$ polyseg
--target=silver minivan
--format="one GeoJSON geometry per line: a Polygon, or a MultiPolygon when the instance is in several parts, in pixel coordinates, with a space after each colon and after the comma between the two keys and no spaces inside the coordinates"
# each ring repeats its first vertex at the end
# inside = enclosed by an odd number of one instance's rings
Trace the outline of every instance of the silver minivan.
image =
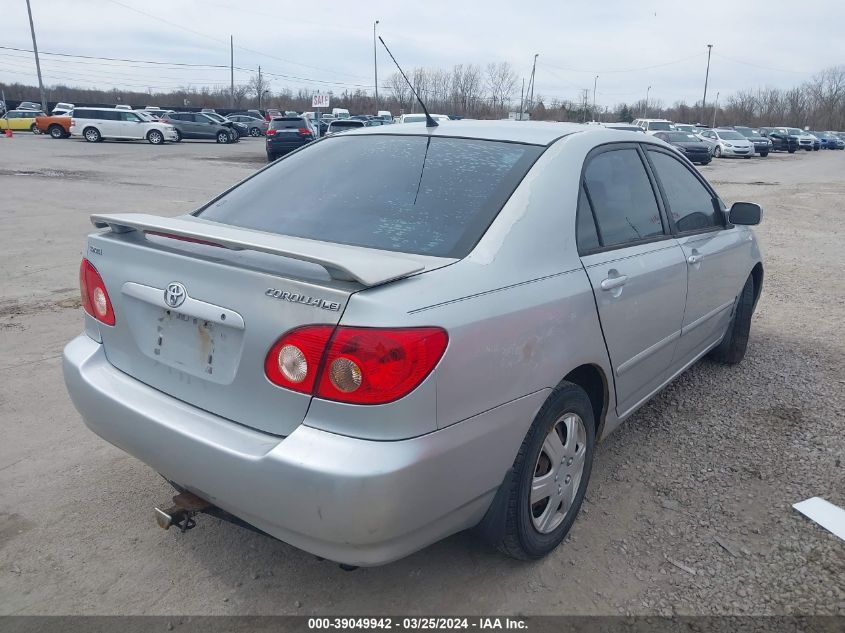
{"type": "Polygon", "coordinates": [[[688,160],[657,138],[599,127],[541,122],[458,121],[430,129],[422,125],[370,127],[320,139],[271,164],[188,215],[173,218],[144,214],[95,215],[80,270],[85,331],[64,348],[64,375],[71,398],[89,429],[159,471],[179,492],[170,508],[157,509],[159,524],[185,526],[203,512],[240,520],[308,552],[349,565],[377,565],[397,559],[472,526],[503,551],[522,560],[543,557],[562,541],[575,520],[587,489],[597,443],[674,378],[705,355],[720,363],[742,360],[763,279],[761,255],[751,228],[763,213],[757,204],[737,202],[729,209],[688,160]]]}

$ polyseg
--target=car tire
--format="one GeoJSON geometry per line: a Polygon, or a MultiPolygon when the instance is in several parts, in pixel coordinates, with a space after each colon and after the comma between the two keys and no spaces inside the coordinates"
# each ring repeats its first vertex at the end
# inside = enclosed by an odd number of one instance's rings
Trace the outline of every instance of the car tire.
{"type": "Polygon", "coordinates": [[[30,126],[30,130],[33,134],[37,135],[41,134],[41,131],[40,131],[35,123],[34,123],[30,126]]]}
{"type": "Polygon", "coordinates": [[[268,162],[272,162],[276,160],[278,158],[276,155],[269,153],[267,153],[267,160],[268,162]]]}
{"type": "Polygon", "coordinates": [[[48,127],[48,132],[52,139],[60,139],[65,137],[65,131],[59,124],[53,124],[48,127]]]}
{"type": "Polygon", "coordinates": [[[749,155],[743,157],[746,159],[749,159],[753,157],[753,154],[749,155]]]}
{"type": "Polygon", "coordinates": [[[151,144],[156,145],[163,144],[165,139],[163,133],[158,130],[153,129],[148,132],[147,137],[147,141],[151,144]]]}
{"type": "Polygon", "coordinates": [[[590,476],[595,448],[595,424],[591,402],[587,394],[580,386],[563,381],[552,393],[538,413],[519,449],[506,485],[502,529],[497,530],[501,537],[496,544],[499,550],[511,557],[523,560],[539,559],[554,550],[564,539],[574,523],[585,495],[590,476]],[[570,505],[564,513],[560,511],[567,501],[570,505]],[[552,496],[541,496],[547,490],[552,496]]]}
{"type": "Polygon", "coordinates": [[[769,153],[767,150],[766,152],[762,152],[760,153],[760,157],[767,157],[769,153]]]}
{"type": "Polygon", "coordinates": [[[791,154],[795,153],[796,150],[794,149],[789,149],[787,150],[789,154],[791,154]]]}
{"type": "Polygon", "coordinates": [[[252,137],[260,137],[262,134],[261,128],[253,127],[249,129],[249,135],[252,137]]]}
{"type": "Polygon", "coordinates": [[[718,146],[716,146],[714,150],[714,157],[717,158],[721,158],[722,156],[721,148],[718,146]]]}
{"type": "Polygon", "coordinates": [[[220,130],[216,135],[216,142],[219,144],[226,144],[230,142],[231,137],[228,132],[224,130],[220,130]]]}
{"type": "Polygon", "coordinates": [[[738,298],[731,321],[720,344],[709,353],[710,358],[717,362],[731,365],[736,364],[743,360],[746,352],[750,331],[751,320],[754,308],[754,282],[753,277],[749,276],[738,298]]]}
{"type": "Polygon", "coordinates": [[[92,143],[101,141],[102,137],[100,133],[96,128],[92,127],[88,127],[83,130],[83,136],[87,142],[92,142],[92,143]]]}

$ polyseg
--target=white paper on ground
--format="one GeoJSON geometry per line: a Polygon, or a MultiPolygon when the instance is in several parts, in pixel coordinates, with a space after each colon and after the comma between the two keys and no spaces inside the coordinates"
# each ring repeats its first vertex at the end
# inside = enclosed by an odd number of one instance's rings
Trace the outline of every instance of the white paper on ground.
{"type": "Polygon", "coordinates": [[[819,497],[814,497],[792,505],[797,510],[841,539],[845,541],[845,510],[819,497]]]}

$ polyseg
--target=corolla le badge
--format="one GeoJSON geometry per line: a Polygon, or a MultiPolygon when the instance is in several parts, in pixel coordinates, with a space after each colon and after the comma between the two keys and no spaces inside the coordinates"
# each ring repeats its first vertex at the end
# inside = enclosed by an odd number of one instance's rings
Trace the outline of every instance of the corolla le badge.
{"type": "Polygon", "coordinates": [[[165,302],[169,307],[174,308],[178,307],[185,301],[187,294],[185,287],[181,283],[173,282],[168,285],[164,291],[164,298],[165,302]]]}

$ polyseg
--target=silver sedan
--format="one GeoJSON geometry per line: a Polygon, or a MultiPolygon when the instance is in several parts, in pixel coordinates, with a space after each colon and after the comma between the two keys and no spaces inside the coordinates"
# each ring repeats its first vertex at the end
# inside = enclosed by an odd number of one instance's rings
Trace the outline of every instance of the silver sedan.
{"type": "Polygon", "coordinates": [[[140,214],[96,215],[80,269],[85,330],[64,348],[64,372],[69,394],[88,428],[161,473],[179,492],[172,507],[157,510],[160,526],[186,525],[202,512],[225,513],[308,552],[349,565],[379,565],[407,555],[449,535],[474,526],[501,551],[520,559],[538,559],[558,547],[577,518],[599,442],[676,377],[705,355],[722,364],[742,361],[763,279],[762,257],[752,229],[763,213],[757,204],[737,201],[730,209],[690,163],[658,138],[600,127],[540,122],[458,121],[432,128],[420,124],[365,128],[324,138],[278,160],[192,213],[174,218],[140,214]]]}
{"type": "Polygon", "coordinates": [[[269,122],[261,118],[253,117],[249,115],[228,115],[227,119],[233,122],[243,124],[247,129],[249,136],[256,137],[262,136],[266,134],[269,124],[269,122]]]}

